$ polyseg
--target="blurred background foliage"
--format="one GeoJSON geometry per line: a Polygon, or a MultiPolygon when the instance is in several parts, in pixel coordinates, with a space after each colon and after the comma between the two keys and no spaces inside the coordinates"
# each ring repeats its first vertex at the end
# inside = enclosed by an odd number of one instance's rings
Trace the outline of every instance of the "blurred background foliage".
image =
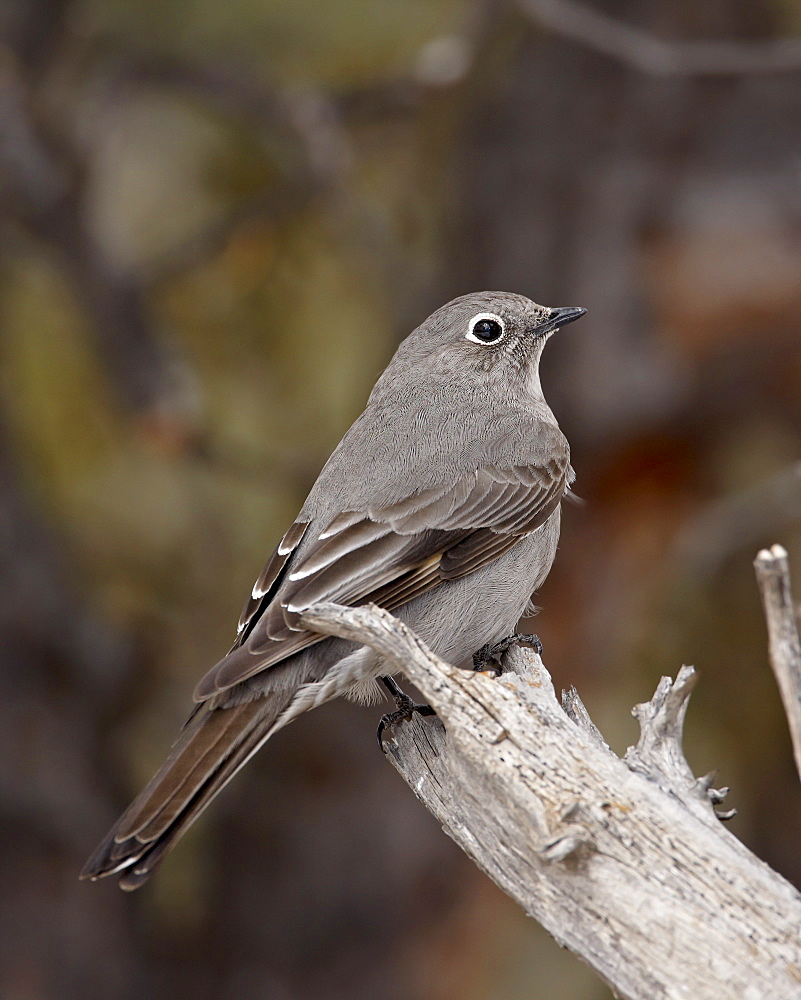
{"type": "Polygon", "coordinates": [[[544,610],[537,623],[557,685],[574,684],[618,752],[637,737],[629,706],[650,696],[660,675],[692,661],[703,674],[688,718],[687,753],[698,774],[717,767],[739,812],[731,828],[764,859],[799,885],[801,804],[750,563],[760,545],[785,543],[801,589],[801,59],[750,70],[745,50],[799,30],[798,0],[615,0],[582,8],[527,0],[6,0],[0,4],[0,447],[2,782],[0,993],[4,999],[176,997],[288,1000],[605,999],[609,991],[501,895],[440,831],[374,748],[378,710],[331,704],[282,733],[218,801],[147,889],[133,897],[75,880],[86,853],[162,758],[187,710],[194,680],[227,649],[243,597],[399,340],[440,303],[469,290],[497,287],[590,312],[549,346],[542,373],[548,398],[572,443],[583,507],[567,509],[558,562],[537,600],[544,610]],[[612,55],[593,36],[578,41],[582,10],[599,12],[666,42],[671,53],[704,38],[724,43],[730,71],[714,72],[698,56],[659,73],[637,35],[612,55]]]}

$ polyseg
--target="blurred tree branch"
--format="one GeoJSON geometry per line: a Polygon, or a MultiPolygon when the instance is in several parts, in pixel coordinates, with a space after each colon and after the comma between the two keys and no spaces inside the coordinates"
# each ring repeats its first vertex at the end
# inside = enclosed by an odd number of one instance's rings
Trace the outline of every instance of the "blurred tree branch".
{"type": "MultiPolygon", "coordinates": [[[[387,248],[387,233],[371,213],[354,204],[345,183],[352,160],[350,139],[342,119],[344,106],[320,88],[258,85],[227,69],[190,64],[179,59],[141,55],[123,49],[92,64],[91,75],[101,82],[104,99],[94,111],[94,129],[103,121],[102,109],[115,112],[122,94],[151,86],[195,97],[225,117],[247,119],[278,169],[278,179],[253,195],[230,206],[223,216],[183,245],[171,249],[158,260],[135,270],[113,267],[97,243],[87,210],[91,194],[90,148],[74,134],[79,126],[68,117],[56,121],[41,107],[48,82],[29,52],[30,34],[18,18],[0,63],[0,206],[5,216],[55,258],[86,314],[97,352],[108,372],[120,402],[155,430],[180,444],[196,440],[197,401],[188,369],[152,316],[149,298],[157,284],[208,258],[246,221],[260,216],[278,220],[297,213],[314,198],[324,198],[359,233],[364,246],[387,248]]],[[[60,26],[65,11],[43,2],[30,10],[40,18],[58,17],[60,26]]],[[[58,31],[40,28],[41,44],[57,45],[58,31]]],[[[359,114],[365,107],[356,99],[359,114]]]]}
{"type": "MultiPolygon", "coordinates": [[[[192,94],[227,117],[244,117],[253,122],[280,170],[280,180],[229,211],[204,232],[154,265],[135,272],[114,267],[97,243],[89,217],[90,152],[69,115],[56,121],[46,108],[47,75],[42,50],[72,42],[63,24],[69,6],[42,2],[20,8],[7,33],[0,63],[0,207],[7,218],[55,258],[86,314],[97,353],[108,372],[120,403],[158,432],[180,443],[196,436],[197,403],[188,370],[172,344],[154,322],[149,299],[156,283],[210,256],[243,221],[257,216],[286,217],[320,194],[344,200],[342,178],[349,162],[349,143],[334,102],[319,90],[260,87],[224,70],[188,65],[176,60],[116,53],[119,63],[103,87],[106,105],[115,105],[123,86],[155,86],[192,94]]],[[[107,61],[95,62],[90,75],[107,78],[107,61]]],[[[69,50],[63,57],[78,61],[80,53],[69,50]]]]}
{"type": "Polygon", "coordinates": [[[154,329],[143,284],[135,275],[122,273],[110,267],[93,236],[86,212],[87,166],[77,148],[42,115],[36,113],[35,83],[11,56],[0,65],[0,205],[5,215],[56,258],[87,315],[91,334],[123,405],[134,413],[172,415],[182,422],[191,410],[185,398],[185,379],[172,352],[154,329]]]}
{"type": "Polygon", "coordinates": [[[114,91],[123,85],[156,86],[198,97],[227,117],[243,117],[252,121],[274,150],[283,143],[286,148],[281,165],[286,175],[322,191],[343,172],[350,160],[350,144],[341,126],[339,110],[335,101],[319,88],[270,86],[264,83],[255,83],[228,69],[190,63],[173,58],[138,55],[126,52],[121,54],[120,63],[114,74],[114,91]]]}
{"type": "MultiPolygon", "coordinates": [[[[352,154],[344,118],[383,117],[389,112],[416,109],[430,88],[419,74],[334,96],[320,89],[257,85],[226,69],[186,64],[176,59],[116,52],[111,78],[111,96],[122,86],[155,86],[195,95],[225,116],[246,117],[257,125],[282,171],[281,183],[227,212],[224,218],[144,274],[119,273],[105,261],[86,218],[87,168],[85,153],[69,134],[69,122],[55,123],[37,110],[38,93],[55,50],[73,41],[67,22],[75,5],[40,1],[19,7],[6,34],[6,49],[0,72],[0,198],[6,214],[58,257],[89,318],[96,346],[124,405],[135,413],[146,413],[191,435],[196,406],[185,369],[151,318],[148,293],[156,281],[211,254],[244,219],[259,215],[284,215],[320,194],[348,207],[346,212],[372,245],[386,244],[386,236],[374,217],[354,207],[343,189],[352,154]]],[[[546,28],[651,74],[700,75],[785,71],[801,68],[801,39],[786,39],[764,43],[704,42],[669,43],[573,0],[518,0],[524,13],[546,28]]],[[[103,76],[104,59],[93,71],[103,76]]],[[[470,64],[468,40],[465,73],[470,64]]]]}
{"type": "Polygon", "coordinates": [[[648,74],[663,76],[714,76],[794,72],[801,69],[801,38],[786,38],[763,42],[707,41],[668,42],[575,0],[518,0],[518,6],[526,16],[552,32],[648,74]]]}
{"type": "Polygon", "coordinates": [[[708,578],[717,573],[725,560],[734,552],[756,546],[764,538],[801,521],[801,462],[796,462],[765,479],[743,490],[728,494],[708,504],[688,520],[679,533],[673,546],[672,563],[675,567],[674,574],[682,587],[688,579],[708,578]]]}
{"type": "Polygon", "coordinates": [[[642,736],[622,761],[607,747],[574,691],[557,702],[549,676],[534,653],[514,648],[506,657],[501,678],[460,670],[437,658],[408,627],[374,605],[355,609],[321,604],[305,612],[303,624],[315,630],[368,644],[409,677],[437,710],[437,718],[418,716],[398,727],[388,750],[392,763],[446,830],[486,873],[566,946],[584,959],[619,995],[634,1000],[651,1000],[655,995],[739,1000],[748,994],[788,999],[797,995],[801,964],[797,941],[801,895],[721,826],[715,808],[727,791],[712,789],[712,775],[695,779],[681,747],[684,713],[697,675],[685,666],[674,682],[663,677],[651,702],[634,708],[642,736]]]}
{"type": "Polygon", "coordinates": [[[261,217],[277,222],[298,213],[315,198],[331,198],[342,191],[343,180],[351,161],[351,147],[337,103],[319,88],[290,88],[257,84],[224,68],[202,65],[164,56],[141,55],[124,49],[117,53],[118,62],[110,77],[107,102],[112,114],[121,96],[139,88],[155,87],[196,99],[228,120],[247,120],[280,173],[277,182],[231,206],[222,216],[182,245],[177,246],[146,267],[147,277],[156,284],[211,257],[243,223],[261,217]]]}

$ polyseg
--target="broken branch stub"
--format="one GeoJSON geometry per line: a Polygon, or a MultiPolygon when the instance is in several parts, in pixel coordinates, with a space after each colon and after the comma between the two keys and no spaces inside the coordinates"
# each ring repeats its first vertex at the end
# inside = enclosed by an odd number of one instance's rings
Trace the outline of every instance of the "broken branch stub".
{"type": "Polygon", "coordinates": [[[797,769],[801,776],[801,643],[798,612],[793,602],[787,551],[780,545],[774,545],[770,548],[759,551],[754,564],[764,610],[768,632],[770,663],[777,681],[789,726],[797,769]]]}

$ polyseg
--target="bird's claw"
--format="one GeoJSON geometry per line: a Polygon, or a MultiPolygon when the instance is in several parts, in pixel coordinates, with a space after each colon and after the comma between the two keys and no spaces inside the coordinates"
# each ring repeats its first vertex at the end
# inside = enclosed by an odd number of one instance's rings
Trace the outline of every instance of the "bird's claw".
{"type": "Polygon", "coordinates": [[[500,674],[500,657],[513,645],[526,645],[532,647],[538,655],[542,656],[543,649],[541,641],[537,635],[515,633],[495,643],[487,644],[479,649],[473,656],[473,670],[478,671],[484,670],[491,666],[500,674]]]}
{"type": "Polygon", "coordinates": [[[382,736],[385,729],[400,721],[409,721],[415,712],[422,716],[434,716],[437,712],[429,705],[417,704],[404,694],[394,696],[397,707],[395,711],[382,716],[379,722],[376,735],[380,749],[385,752],[382,736]]]}

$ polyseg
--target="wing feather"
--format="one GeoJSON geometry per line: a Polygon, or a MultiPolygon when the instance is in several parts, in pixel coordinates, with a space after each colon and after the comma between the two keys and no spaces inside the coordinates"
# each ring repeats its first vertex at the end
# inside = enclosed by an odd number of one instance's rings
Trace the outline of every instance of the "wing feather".
{"type": "Polygon", "coordinates": [[[308,527],[309,522],[296,521],[284,535],[256,582],[240,616],[237,629],[237,638],[234,648],[240,646],[245,640],[263,611],[268,606],[280,584],[292,555],[301,541],[308,527]]]}
{"type": "Polygon", "coordinates": [[[278,569],[265,568],[262,604],[249,614],[246,637],[199,684],[194,697],[200,702],[239,683],[326,637],[301,630],[298,622],[303,609],[322,600],[354,605],[372,601],[391,611],[447,580],[461,578],[500,556],[523,537],[541,527],[558,506],[572,478],[566,445],[560,460],[538,465],[485,466],[471,471],[453,483],[421,491],[391,505],[369,508],[364,512],[344,511],[332,520],[309,543],[307,523],[297,522],[275,554],[295,543],[278,569]],[[299,555],[297,549],[302,539],[306,539],[299,555]]]}

